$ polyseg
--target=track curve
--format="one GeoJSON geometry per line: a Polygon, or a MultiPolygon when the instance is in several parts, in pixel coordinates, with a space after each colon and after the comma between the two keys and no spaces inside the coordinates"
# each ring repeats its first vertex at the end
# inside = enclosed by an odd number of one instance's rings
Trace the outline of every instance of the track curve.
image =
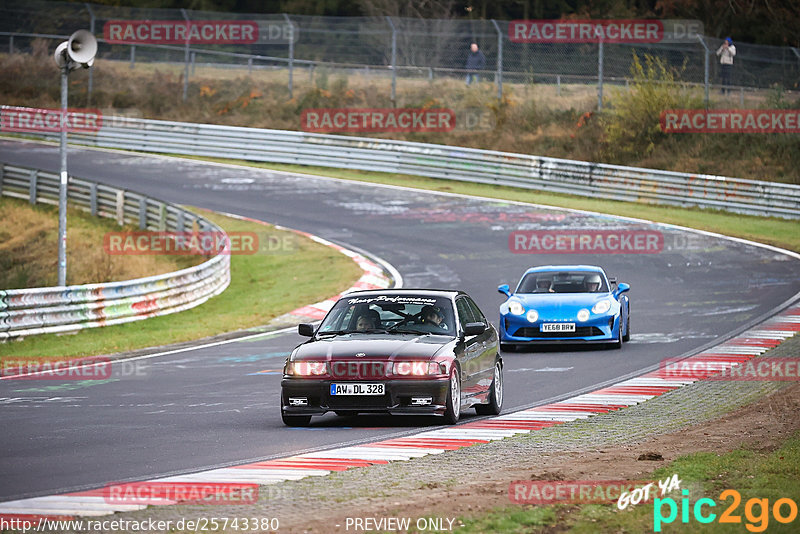
{"type": "MultiPolygon", "coordinates": [[[[466,290],[496,322],[500,283],[515,283],[524,269],[535,263],[596,263],[631,286],[633,340],[620,351],[571,350],[506,355],[506,411],[557,398],[657,365],[662,359],[686,354],[736,330],[774,309],[800,290],[800,260],[771,249],[639,221],[518,204],[246,168],[98,150],[69,149],[70,173],[137,191],[162,199],[252,217],[315,234],[329,240],[369,251],[398,267],[407,287],[456,287],[466,290]],[[664,250],[659,254],[549,255],[512,254],[507,243],[510,231],[550,229],[656,230],[663,233],[664,250]]],[[[0,381],[0,404],[5,424],[18,431],[0,435],[2,484],[0,500],[87,488],[114,481],[143,479],[262,459],[411,432],[419,425],[434,428],[438,420],[379,417],[341,418],[326,415],[309,429],[286,429],[280,421],[278,402],[280,374],[274,372],[301,338],[290,331],[254,340],[189,350],[148,359],[145,375],[68,390],[48,390],[37,382],[0,381]]],[[[57,169],[59,153],[51,145],[0,140],[0,158],[10,163],[57,169]]]]}

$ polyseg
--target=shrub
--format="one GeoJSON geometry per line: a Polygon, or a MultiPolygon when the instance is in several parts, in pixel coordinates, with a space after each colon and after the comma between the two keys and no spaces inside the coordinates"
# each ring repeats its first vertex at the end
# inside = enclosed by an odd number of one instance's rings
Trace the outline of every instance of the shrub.
{"type": "Polygon", "coordinates": [[[662,59],[645,54],[643,63],[634,52],[631,70],[632,83],[629,90],[616,94],[610,101],[610,110],[602,114],[601,122],[605,136],[605,148],[612,159],[626,160],[651,154],[658,143],[664,141],[668,135],[662,132],[660,126],[660,116],[663,111],[670,109],[698,108],[703,102],[697,97],[693,97],[679,81],[680,72],[684,69],[677,70],[667,65],[662,59]]]}

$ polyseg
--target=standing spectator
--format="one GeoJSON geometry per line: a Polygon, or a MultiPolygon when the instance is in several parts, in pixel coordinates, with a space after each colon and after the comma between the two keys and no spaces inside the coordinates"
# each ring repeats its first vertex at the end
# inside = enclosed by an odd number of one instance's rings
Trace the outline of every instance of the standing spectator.
{"type": "Polygon", "coordinates": [[[470,46],[470,51],[467,56],[465,68],[468,72],[466,76],[466,84],[470,86],[471,80],[479,83],[479,76],[478,72],[484,69],[486,61],[484,54],[479,49],[477,43],[472,42],[470,46]]]}
{"type": "Polygon", "coordinates": [[[730,93],[730,89],[726,87],[730,86],[732,69],[735,55],[736,55],[736,49],[732,42],[731,38],[728,36],[716,52],[716,55],[720,57],[722,89],[721,90],[722,94],[730,93]]]}

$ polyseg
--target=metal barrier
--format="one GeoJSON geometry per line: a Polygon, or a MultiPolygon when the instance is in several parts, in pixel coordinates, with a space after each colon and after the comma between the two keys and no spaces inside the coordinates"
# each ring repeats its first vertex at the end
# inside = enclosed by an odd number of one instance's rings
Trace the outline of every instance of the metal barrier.
{"type": "MultiPolygon", "coordinates": [[[[197,266],[166,274],[119,282],[12,290],[0,290],[0,340],[38,334],[64,332],[129,322],[185,310],[201,304],[224,290],[230,282],[230,257],[223,245],[212,258],[197,266]]],[[[180,207],[128,191],[86,180],[70,177],[68,199],[69,205],[81,207],[94,215],[113,218],[120,224],[137,224],[141,230],[184,232],[191,231],[217,232],[224,237],[223,230],[209,221],[180,207]]],[[[28,200],[32,204],[40,203],[57,204],[60,180],[58,174],[35,169],[8,165],[0,162],[0,195],[28,200]]]]}
{"type": "Polygon", "coordinates": [[[516,187],[597,198],[655,204],[712,208],[745,214],[800,218],[800,186],[787,184],[629,167],[434,144],[298,132],[114,117],[103,117],[103,126],[98,132],[89,134],[71,133],[70,142],[97,146],[149,152],[218,157],[257,161],[378,171],[516,187]]]}

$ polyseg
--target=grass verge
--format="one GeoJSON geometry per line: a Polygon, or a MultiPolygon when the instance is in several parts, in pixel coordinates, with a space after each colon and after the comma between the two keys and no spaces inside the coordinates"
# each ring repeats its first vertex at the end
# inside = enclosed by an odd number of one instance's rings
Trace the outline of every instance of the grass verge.
{"type": "Polygon", "coordinates": [[[751,240],[800,252],[800,221],[768,217],[749,216],[708,209],[672,207],[578,197],[503,186],[472,183],[397,174],[283,164],[264,163],[216,158],[193,157],[200,160],[249,166],[281,171],[296,172],[364,182],[396,185],[428,190],[480,196],[505,200],[510,200],[645,219],[657,222],[679,225],[751,240]]]}
{"type": "MultiPolygon", "coordinates": [[[[46,204],[32,205],[21,199],[2,197],[0,201],[0,288],[11,289],[56,286],[57,282],[58,229],[58,207],[46,204]]],[[[106,254],[103,246],[105,233],[135,231],[139,228],[132,225],[120,226],[112,219],[92,216],[80,209],[69,209],[67,215],[68,224],[67,243],[67,281],[68,285],[125,280],[166,273],[186,268],[201,263],[202,259],[195,256],[180,256],[150,255],[128,256],[106,254]]]]}
{"type": "Polygon", "coordinates": [[[231,255],[231,284],[225,291],[208,302],[186,311],[127,324],[84,330],[71,335],[41,335],[2,344],[2,355],[27,358],[69,357],[112,353],[191,340],[241,329],[263,325],[271,319],[305,304],[316,302],[348,288],[361,274],[361,270],[351,259],[335,250],[289,231],[219,215],[202,212],[204,216],[216,223],[228,232],[256,232],[259,237],[260,249],[255,255],[231,255]],[[281,243],[280,250],[263,250],[268,242],[281,243]]]}
{"type": "Polygon", "coordinates": [[[760,532],[797,532],[800,520],[797,516],[797,497],[800,493],[800,432],[787,440],[777,450],[769,451],[740,448],[725,454],[699,453],[683,456],[639,480],[663,480],[677,473],[683,489],[689,488],[687,516],[682,516],[683,496],[677,490],[665,495],[663,504],[657,509],[653,500],[618,511],[616,503],[599,504],[532,506],[515,506],[497,509],[480,516],[459,518],[456,524],[464,525],[453,531],[465,534],[490,532],[529,533],[568,531],[577,533],[612,532],[653,532],[657,522],[661,532],[760,532]],[[707,500],[701,509],[703,517],[715,516],[711,522],[704,524],[698,521],[694,511],[696,502],[702,498],[709,499],[715,503],[712,507],[707,500]],[[677,513],[672,522],[654,521],[656,510],[659,517],[669,518],[670,514],[669,498],[674,500],[677,513]],[[781,499],[791,499],[795,507],[783,500],[777,512],[785,519],[795,516],[790,522],[782,523],[775,515],[775,503],[781,499]],[[728,509],[732,523],[721,523],[721,517],[728,509]],[[740,495],[740,503],[734,494],[724,494],[724,490],[735,490],[740,495]]]}

